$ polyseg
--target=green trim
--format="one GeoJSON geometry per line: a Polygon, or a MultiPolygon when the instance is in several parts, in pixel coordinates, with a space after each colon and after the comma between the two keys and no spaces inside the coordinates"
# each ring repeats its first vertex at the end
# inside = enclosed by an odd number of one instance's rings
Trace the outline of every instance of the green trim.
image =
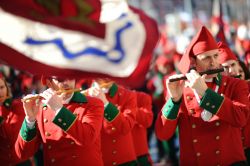
{"type": "Polygon", "coordinates": [[[221,106],[224,100],[224,97],[215,92],[209,88],[205,91],[205,92],[204,96],[202,98],[200,103],[200,107],[201,107],[214,114],[216,114],[221,106]]]}
{"type": "Polygon", "coordinates": [[[11,98],[9,98],[5,100],[3,104],[5,108],[9,109],[11,106],[13,99],[11,98]]]}
{"type": "Polygon", "coordinates": [[[177,117],[179,111],[180,105],[182,100],[180,100],[180,101],[176,103],[177,102],[172,102],[174,101],[170,98],[164,106],[162,112],[163,116],[167,119],[175,120],[177,117]]]}
{"type": "Polygon", "coordinates": [[[219,73],[218,72],[216,79],[215,77],[215,81],[216,85],[220,86],[222,81],[222,75],[219,73]]]}
{"type": "Polygon", "coordinates": [[[53,120],[53,124],[54,123],[58,126],[65,131],[67,131],[72,125],[75,121],[77,117],[70,111],[67,108],[63,107],[62,108],[58,113],[53,120]]]}
{"type": "Polygon", "coordinates": [[[117,165],[119,166],[138,166],[138,164],[136,160],[128,162],[121,164],[117,165]]]}
{"type": "Polygon", "coordinates": [[[114,120],[118,115],[120,111],[116,108],[117,107],[112,104],[113,103],[108,103],[104,110],[104,118],[108,121],[110,122],[114,120]]]}
{"type": "Polygon", "coordinates": [[[244,150],[245,154],[248,164],[250,164],[250,148],[248,148],[244,150]]]}
{"type": "Polygon", "coordinates": [[[27,124],[26,120],[24,120],[21,127],[20,132],[20,134],[23,140],[27,142],[28,142],[34,139],[36,135],[36,125],[35,125],[31,128],[28,127],[27,124]]]}
{"type": "Polygon", "coordinates": [[[0,123],[1,125],[4,121],[4,119],[1,115],[0,117],[0,123]]]}
{"type": "Polygon", "coordinates": [[[152,165],[150,161],[148,160],[148,156],[146,155],[141,155],[143,156],[138,156],[137,159],[138,164],[142,166],[151,166],[152,165]]]}
{"type": "Polygon", "coordinates": [[[87,102],[87,98],[82,94],[79,92],[74,92],[73,96],[70,101],[71,101],[79,103],[86,103],[87,102]]]}
{"type": "Polygon", "coordinates": [[[109,92],[108,92],[110,97],[114,97],[116,93],[118,90],[118,86],[114,83],[113,83],[109,90],[109,92]]]}

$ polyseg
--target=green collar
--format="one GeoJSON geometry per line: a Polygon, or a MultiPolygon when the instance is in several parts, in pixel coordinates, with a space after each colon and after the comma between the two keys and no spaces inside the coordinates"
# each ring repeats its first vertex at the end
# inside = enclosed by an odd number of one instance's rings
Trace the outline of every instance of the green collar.
{"type": "Polygon", "coordinates": [[[113,83],[109,90],[109,92],[108,92],[110,97],[114,97],[116,93],[118,90],[118,86],[114,83],[113,83]]]}
{"type": "Polygon", "coordinates": [[[9,98],[5,100],[3,104],[4,107],[8,109],[10,108],[13,100],[12,98],[9,98]]]}
{"type": "Polygon", "coordinates": [[[216,85],[220,86],[222,81],[222,77],[221,73],[218,73],[216,79],[215,77],[215,81],[216,85]]]}
{"type": "Polygon", "coordinates": [[[74,92],[73,96],[70,101],[73,102],[82,103],[86,103],[87,101],[86,97],[82,94],[79,92],[74,92]]]}

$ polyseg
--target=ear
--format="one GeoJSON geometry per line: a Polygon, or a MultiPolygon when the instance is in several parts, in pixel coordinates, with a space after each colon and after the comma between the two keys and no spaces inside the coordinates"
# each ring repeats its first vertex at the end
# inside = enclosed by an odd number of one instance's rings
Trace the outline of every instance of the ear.
{"type": "Polygon", "coordinates": [[[196,68],[196,57],[192,57],[194,56],[190,57],[190,69],[196,68]]]}

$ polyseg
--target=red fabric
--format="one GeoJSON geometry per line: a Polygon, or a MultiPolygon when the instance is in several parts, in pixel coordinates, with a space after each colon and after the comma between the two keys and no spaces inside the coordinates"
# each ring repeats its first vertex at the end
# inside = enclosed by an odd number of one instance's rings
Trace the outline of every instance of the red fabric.
{"type": "Polygon", "coordinates": [[[147,136],[147,128],[151,126],[153,119],[152,105],[152,101],[151,97],[147,94],[142,92],[135,92],[137,96],[137,108],[136,119],[136,123],[132,131],[133,140],[134,144],[134,147],[136,154],[137,157],[142,155],[149,154],[147,136]]]}
{"type": "Polygon", "coordinates": [[[106,96],[109,102],[116,106],[119,111],[120,111],[117,117],[112,121],[108,122],[105,118],[103,122],[103,127],[101,133],[101,140],[103,159],[105,166],[111,166],[114,162],[117,165],[131,161],[136,160],[136,156],[133,143],[132,134],[131,132],[136,122],[136,95],[132,92],[118,85],[118,89],[114,97],[110,97],[107,93],[106,96]]]}
{"type": "Polygon", "coordinates": [[[0,106],[0,116],[4,118],[4,120],[2,124],[0,124],[0,157],[1,165],[15,165],[20,162],[29,159],[26,157],[27,158],[18,159],[14,152],[14,148],[15,142],[18,136],[19,131],[21,127],[23,120],[25,116],[22,104],[23,103],[19,100],[13,100],[10,109],[7,109],[4,105],[0,106]]]}
{"type": "Polygon", "coordinates": [[[224,63],[229,60],[236,60],[237,62],[237,57],[235,55],[231,50],[226,44],[222,42],[218,42],[219,52],[220,63],[224,63]]]}
{"type": "Polygon", "coordinates": [[[32,20],[54,25],[57,26],[68,29],[80,31],[103,38],[105,35],[105,25],[98,22],[99,20],[101,9],[101,2],[98,0],[89,0],[79,1],[79,3],[72,3],[75,1],[66,1],[68,0],[60,1],[46,1],[24,0],[17,0],[13,1],[5,0],[0,0],[0,7],[9,12],[32,20]],[[84,6],[90,10],[84,15],[80,15],[83,10],[81,5],[86,5],[84,6]],[[79,12],[78,17],[80,19],[71,19],[76,17],[76,9],[79,12]],[[85,22],[81,21],[80,16],[85,22]]]}
{"type": "Polygon", "coordinates": [[[155,131],[158,138],[163,139],[169,139],[174,133],[178,124],[180,140],[180,166],[193,165],[200,165],[205,166],[218,165],[230,165],[235,162],[242,161],[246,159],[244,154],[241,137],[242,135],[240,128],[246,125],[249,115],[248,85],[243,81],[229,77],[223,76],[221,85],[218,91],[219,94],[223,94],[225,96],[224,101],[216,115],[208,122],[203,121],[200,116],[202,110],[199,105],[192,90],[189,88],[185,88],[178,116],[176,120],[168,120],[160,113],[156,121],[155,131]],[[200,156],[196,156],[199,152],[200,156]]]}
{"type": "Polygon", "coordinates": [[[191,56],[195,56],[200,54],[211,50],[218,49],[217,44],[211,33],[209,32],[205,26],[202,26],[198,33],[194,36],[186,51],[182,57],[179,64],[178,63],[178,68],[183,74],[187,73],[190,67],[191,62],[190,59],[191,56]]]}
{"type": "Polygon", "coordinates": [[[47,107],[43,108],[44,110],[39,110],[37,117],[37,125],[39,130],[36,137],[32,141],[26,142],[21,138],[20,133],[16,145],[15,147],[19,157],[29,157],[33,155],[36,151],[39,145],[43,143],[44,165],[55,165],[59,166],[64,165],[82,165],[82,164],[90,166],[102,166],[103,164],[101,151],[100,138],[100,131],[102,126],[103,112],[103,102],[95,98],[90,97],[86,96],[88,103],[70,103],[64,106],[71,112],[77,115],[77,119],[72,125],[66,132],[52,122],[55,116],[55,112],[47,107]],[[45,136],[45,132],[52,134],[49,136],[45,136]],[[55,161],[52,164],[52,159],[55,161]]]}

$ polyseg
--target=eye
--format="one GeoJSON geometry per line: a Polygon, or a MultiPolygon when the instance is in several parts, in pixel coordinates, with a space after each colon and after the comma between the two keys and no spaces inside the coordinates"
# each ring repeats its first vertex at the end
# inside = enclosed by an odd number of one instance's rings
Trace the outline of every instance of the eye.
{"type": "Polygon", "coordinates": [[[218,54],[214,54],[214,58],[217,58],[219,55],[218,54]]]}

